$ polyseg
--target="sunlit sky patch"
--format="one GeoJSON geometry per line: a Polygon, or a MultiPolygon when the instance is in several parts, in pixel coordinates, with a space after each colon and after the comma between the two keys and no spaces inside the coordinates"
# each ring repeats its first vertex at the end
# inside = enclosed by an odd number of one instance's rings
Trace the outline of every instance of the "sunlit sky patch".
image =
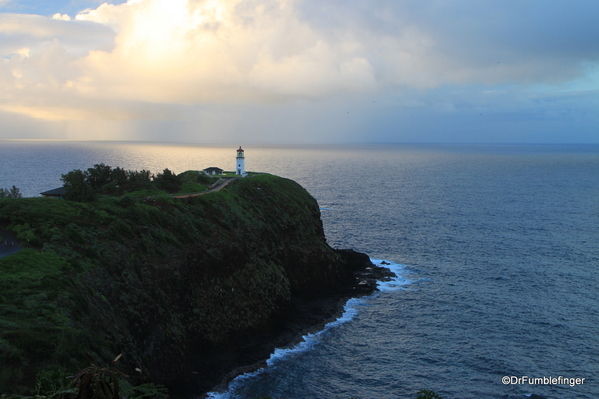
{"type": "Polygon", "coordinates": [[[523,1],[427,0],[404,2],[393,0],[360,1],[352,0],[137,0],[104,2],[93,0],[0,0],[0,138],[155,140],[206,143],[249,142],[253,143],[360,142],[599,143],[599,23],[599,3],[591,0],[553,3],[537,0],[523,1]]]}

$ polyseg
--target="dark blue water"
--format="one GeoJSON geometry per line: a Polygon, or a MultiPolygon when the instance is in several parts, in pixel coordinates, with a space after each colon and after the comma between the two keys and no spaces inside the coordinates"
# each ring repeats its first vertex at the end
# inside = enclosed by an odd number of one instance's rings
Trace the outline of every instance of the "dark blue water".
{"type": "MultiPolygon", "coordinates": [[[[432,389],[446,399],[519,397],[532,393],[550,398],[599,398],[599,146],[391,146],[246,147],[246,168],[293,178],[309,190],[320,202],[327,240],[334,247],[355,249],[392,262],[405,279],[371,297],[352,301],[344,318],[294,350],[276,353],[265,370],[237,381],[231,390],[216,397],[247,398],[270,395],[274,398],[414,398],[419,389],[432,389]],[[504,376],[535,378],[585,378],[579,385],[555,384],[501,383],[504,376]]],[[[214,166],[233,170],[236,147],[167,146],[156,144],[94,144],[1,142],[0,157],[12,156],[13,162],[0,165],[0,188],[14,184],[30,195],[58,186],[60,173],[102,162],[115,166],[159,171],[166,167],[177,172],[214,166]]]]}

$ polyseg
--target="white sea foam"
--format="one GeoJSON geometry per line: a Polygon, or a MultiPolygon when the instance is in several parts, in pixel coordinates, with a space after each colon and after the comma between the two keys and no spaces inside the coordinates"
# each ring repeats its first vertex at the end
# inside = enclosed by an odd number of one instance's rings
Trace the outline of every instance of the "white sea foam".
{"type": "Polygon", "coordinates": [[[355,306],[364,301],[360,298],[351,298],[345,303],[343,314],[336,320],[326,324],[323,329],[315,333],[308,334],[302,337],[302,341],[290,348],[276,348],[270,358],[266,361],[267,367],[253,372],[240,375],[230,382],[228,391],[220,393],[218,392],[209,392],[207,395],[208,398],[217,399],[232,399],[236,398],[235,391],[237,386],[242,385],[245,381],[262,373],[268,370],[269,367],[275,367],[277,363],[283,361],[291,356],[299,354],[307,351],[319,343],[320,336],[332,328],[352,320],[358,312],[355,306]]]}
{"type": "Polygon", "coordinates": [[[352,320],[358,313],[356,307],[361,300],[358,298],[351,298],[344,306],[344,312],[339,318],[326,324],[323,329],[317,332],[308,334],[302,337],[302,341],[290,348],[277,348],[266,362],[268,366],[273,366],[277,363],[294,354],[298,354],[306,351],[318,344],[321,335],[325,333],[330,329],[352,320]]]}
{"type": "Polygon", "coordinates": [[[396,277],[388,281],[380,281],[377,286],[380,291],[393,291],[398,290],[405,289],[405,287],[414,281],[409,279],[405,276],[410,273],[408,273],[405,265],[395,263],[387,260],[378,259],[370,258],[371,262],[375,265],[385,267],[392,271],[392,272],[396,274],[396,277]]]}
{"type": "MultiPolygon", "coordinates": [[[[289,357],[300,354],[309,350],[319,343],[321,336],[331,329],[352,320],[358,313],[358,306],[365,303],[367,299],[363,297],[349,299],[344,306],[344,311],[339,318],[326,324],[323,329],[315,333],[311,333],[302,337],[302,341],[290,348],[276,348],[270,358],[266,361],[267,367],[259,370],[241,375],[232,380],[229,385],[229,389],[225,392],[208,392],[207,397],[213,399],[237,399],[236,388],[244,384],[244,382],[265,372],[270,368],[275,367],[277,363],[287,360],[289,357]]],[[[413,282],[404,276],[406,274],[405,265],[398,264],[393,262],[384,260],[370,258],[371,262],[376,265],[386,267],[398,276],[388,281],[380,281],[377,286],[380,291],[393,291],[401,289],[413,282]]]]}

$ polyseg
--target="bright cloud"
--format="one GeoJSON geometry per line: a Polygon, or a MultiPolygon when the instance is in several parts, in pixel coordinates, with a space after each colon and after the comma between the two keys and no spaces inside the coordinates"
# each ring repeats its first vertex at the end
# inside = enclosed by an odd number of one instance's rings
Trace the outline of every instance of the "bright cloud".
{"type": "MultiPolygon", "coordinates": [[[[259,2],[239,0],[211,1],[171,0],[138,0],[119,5],[104,4],[96,9],[81,13],[72,20],[67,15],[55,14],[52,19],[39,16],[8,14],[2,15],[0,34],[7,38],[3,50],[3,86],[14,90],[4,93],[4,102],[23,101],[20,105],[4,105],[4,109],[24,109],[33,96],[38,101],[51,97],[55,106],[57,98],[68,96],[166,103],[281,101],[291,98],[315,98],[343,91],[368,91],[376,88],[375,72],[364,52],[364,44],[352,38],[334,41],[324,40],[307,23],[299,18],[293,1],[277,0],[259,2]],[[72,57],[73,49],[81,49],[80,44],[89,45],[84,55],[72,57]],[[114,48],[106,49],[106,41],[114,39],[114,48]]],[[[30,115],[47,118],[50,113],[30,111],[30,115]]]]}
{"type": "Polygon", "coordinates": [[[63,14],[57,13],[52,16],[52,19],[57,19],[61,20],[70,21],[71,19],[69,15],[67,14],[63,14]]]}
{"type": "MultiPolygon", "coordinates": [[[[71,16],[56,12],[52,17],[18,14],[0,14],[0,110],[45,120],[178,118],[175,105],[252,104],[261,106],[357,98],[378,93],[386,95],[385,103],[424,106],[435,102],[423,94],[430,90],[472,85],[487,86],[488,93],[493,93],[495,84],[513,88],[567,84],[596,72],[599,61],[599,25],[593,20],[599,7],[587,1],[548,7],[545,2],[532,0],[524,3],[466,0],[458,2],[432,0],[406,3],[389,0],[370,2],[351,0],[131,0],[121,4],[104,4],[71,16]]],[[[488,96],[469,97],[478,106],[485,106],[488,96]]],[[[460,105],[450,99],[443,109],[458,109],[460,105]]],[[[497,98],[522,98],[507,94],[497,98]]]]}
{"type": "Polygon", "coordinates": [[[370,63],[358,50],[360,43],[332,43],[322,40],[305,21],[300,21],[292,1],[267,1],[259,2],[236,0],[222,1],[149,0],[132,2],[119,6],[105,6],[76,18],[97,21],[115,20],[111,16],[119,9],[120,24],[115,50],[111,52],[95,51],[79,63],[87,73],[93,86],[102,88],[97,95],[161,102],[234,102],[273,101],[290,97],[318,97],[345,90],[372,90],[376,84],[370,63]]]}

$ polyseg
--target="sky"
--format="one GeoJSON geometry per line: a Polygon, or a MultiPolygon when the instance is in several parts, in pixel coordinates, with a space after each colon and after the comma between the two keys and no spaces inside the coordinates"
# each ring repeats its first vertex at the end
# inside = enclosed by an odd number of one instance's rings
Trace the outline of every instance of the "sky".
{"type": "Polygon", "coordinates": [[[549,2],[545,0],[229,0],[0,0],[0,139],[132,140],[200,143],[567,143],[598,144],[599,138],[599,1],[587,0],[549,2]]]}

